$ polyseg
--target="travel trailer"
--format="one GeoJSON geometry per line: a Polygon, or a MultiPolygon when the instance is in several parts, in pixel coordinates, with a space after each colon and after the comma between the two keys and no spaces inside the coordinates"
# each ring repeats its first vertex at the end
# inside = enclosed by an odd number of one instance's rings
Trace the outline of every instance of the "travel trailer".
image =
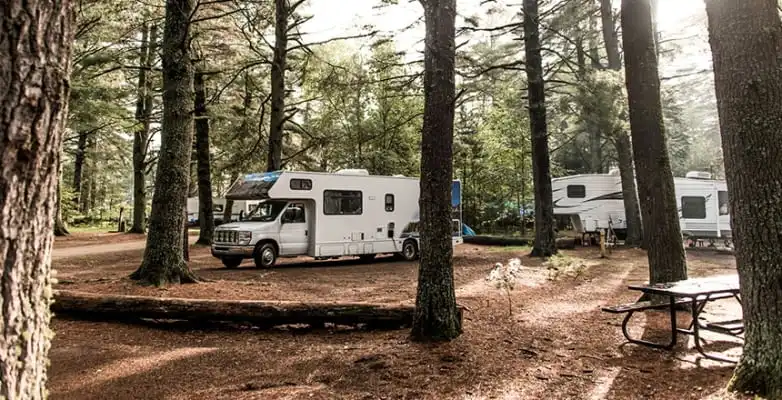
{"type": "MultiPolygon", "coordinates": [[[[279,257],[309,256],[318,259],[336,258],[344,256],[356,256],[368,260],[379,254],[395,253],[411,261],[418,257],[420,247],[417,229],[419,217],[419,179],[400,176],[372,176],[365,170],[342,170],[335,173],[301,172],[281,171],[246,175],[237,180],[228,190],[225,197],[237,201],[260,201],[241,221],[218,226],[215,231],[212,255],[220,259],[227,268],[237,268],[244,259],[252,258],[257,267],[267,268],[273,266],[279,257]]],[[[454,181],[452,195],[454,214],[453,245],[462,243],[460,181],[454,181]]]]}
{"type": "MultiPolygon", "coordinates": [[[[223,213],[226,202],[226,198],[213,198],[213,214],[215,221],[218,225],[224,223],[233,221],[237,221],[252,210],[259,201],[234,201],[232,208],[231,221],[223,221],[223,213]]],[[[199,216],[199,197],[189,197],[187,201],[188,223],[192,225],[197,225],[199,216]]]]}
{"type": "MultiPolygon", "coordinates": [[[[626,231],[626,226],[621,179],[617,170],[613,170],[607,174],[583,174],[552,179],[552,187],[555,216],[569,216],[575,230],[582,234],[593,234],[611,228],[619,238],[623,238],[626,231]]],[[[725,181],[711,179],[711,173],[694,171],[686,174],[684,178],[678,177],[674,178],[676,199],[683,236],[693,239],[711,239],[724,238],[727,244],[732,236],[728,206],[728,195],[725,181]]]]}

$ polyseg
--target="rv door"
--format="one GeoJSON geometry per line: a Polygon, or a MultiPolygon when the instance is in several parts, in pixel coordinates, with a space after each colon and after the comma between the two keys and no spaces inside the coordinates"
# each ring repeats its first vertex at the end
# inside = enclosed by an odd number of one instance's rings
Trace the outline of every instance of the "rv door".
{"type": "Polygon", "coordinates": [[[288,206],[281,217],[280,236],[280,255],[302,255],[307,254],[309,247],[309,229],[306,218],[306,211],[304,203],[292,202],[288,206]]]}

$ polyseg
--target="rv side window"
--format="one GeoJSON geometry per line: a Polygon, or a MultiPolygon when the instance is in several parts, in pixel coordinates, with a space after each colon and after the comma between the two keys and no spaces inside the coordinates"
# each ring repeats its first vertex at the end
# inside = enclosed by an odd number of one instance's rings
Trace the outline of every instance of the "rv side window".
{"type": "Polygon", "coordinates": [[[357,191],[329,190],[324,190],[324,215],[362,215],[362,191],[357,191]]]}
{"type": "Polygon", "coordinates": [[[392,194],[386,194],[385,197],[385,211],[388,212],[393,212],[394,210],[394,195],[392,194]]]}
{"type": "Polygon", "coordinates": [[[729,215],[728,192],[726,191],[719,191],[718,194],[719,211],[719,215],[729,215]]]}
{"type": "Polygon", "coordinates": [[[567,197],[570,198],[584,198],[586,197],[586,193],[585,186],[583,185],[568,185],[567,188],[567,197]]]}
{"type": "Polygon", "coordinates": [[[312,181],[309,179],[291,179],[290,184],[290,189],[293,190],[311,190],[312,188],[312,181]]]}
{"type": "Polygon", "coordinates": [[[681,206],[682,218],[689,219],[706,219],[706,199],[703,197],[691,197],[685,196],[681,198],[681,206]]]}

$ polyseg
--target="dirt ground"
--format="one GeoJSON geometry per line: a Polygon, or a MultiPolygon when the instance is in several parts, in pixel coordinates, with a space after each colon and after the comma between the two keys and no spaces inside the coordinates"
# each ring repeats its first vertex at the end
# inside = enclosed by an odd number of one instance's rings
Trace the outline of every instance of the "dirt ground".
{"type": "MultiPolygon", "coordinates": [[[[564,251],[565,256],[549,262],[530,259],[519,249],[490,248],[465,244],[457,248],[454,260],[458,302],[466,307],[463,336],[445,345],[410,343],[407,330],[387,331],[280,329],[266,331],[250,328],[221,329],[184,324],[159,324],[135,325],[54,318],[49,390],[53,399],[609,399],[734,399],[723,391],[731,375],[732,365],[701,360],[688,339],[682,339],[674,352],[660,351],[624,343],[620,328],[622,317],[601,312],[599,307],[633,301],[638,295],[626,289],[628,284],[644,282],[648,276],[645,253],[639,250],[616,250],[606,259],[601,259],[595,247],[564,251]],[[521,258],[523,274],[509,294],[485,280],[496,262],[506,263],[512,258],[521,258]]],[[[225,270],[204,246],[191,248],[191,268],[210,282],[161,289],[137,286],[125,277],[139,265],[143,250],[134,246],[142,237],[109,233],[104,239],[74,238],[55,242],[54,268],[60,281],[57,288],[106,293],[137,294],[169,297],[412,303],[415,296],[417,264],[379,258],[370,264],[349,260],[314,262],[291,258],[272,270],[256,270],[249,260],[238,270],[225,270]],[[80,240],[93,250],[83,256],[71,244],[80,240]],[[101,253],[92,246],[98,243],[109,243],[101,253]]],[[[690,276],[736,273],[733,256],[707,251],[689,251],[690,276]]],[[[630,332],[646,339],[664,339],[665,314],[650,312],[635,319],[630,332]]],[[[740,314],[740,307],[729,300],[712,304],[707,312],[721,319],[740,314]]],[[[740,354],[739,345],[715,336],[706,349],[732,356],[740,354]]],[[[679,325],[690,323],[682,312],[679,325]]]]}

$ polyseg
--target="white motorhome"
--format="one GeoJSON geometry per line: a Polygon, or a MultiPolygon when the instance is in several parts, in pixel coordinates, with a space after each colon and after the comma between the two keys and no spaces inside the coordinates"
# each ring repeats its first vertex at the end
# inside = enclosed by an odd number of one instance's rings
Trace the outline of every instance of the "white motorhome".
{"type": "MultiPolygon", "coordinates": [[[[554,203],[554,214],[558,216],[569,216],[576,231],[583,234],[596,233],[611,227],[620,238],[625,234],[626,226],[621,179],[616,169],[607,174],[582,174],[552,179],[552,188],[554,203]]],[[[683,234],[691,238],[706,238],[710,239],[723,238],[730,239],[732,235],[728,205],[728,193],[725,181],[711,179],[711,174],[705,172],[691,171],[684,178],[674,177],[676,200],[683,234]]]]}
{"type": "MultiPolygon", "coordinates": [[[[246,175],[235,182],[226,193],[226,198],[235,200],[260,200],[255,208],[240,221],[219,226],[215,231],[212,255],[220,259],[227,268],[237,268],[243,259],[252,258],[257,267],[267,268],[273,266],[279,257],[294,257],[304,255],[320,259],[357,256],[363,259],[372,259],[378,254],[391,253],[398,254],[409,260],[417,259],[420,249],[417,229],[419,214],[419,179],[399,176],[370,176],[366,170],[342,170],[334,173],[301,172],[281,171],[246,175]]],[[[454,219],[453,245],[462,243],[460,219],[454,219]]],[[[461,210],[460,183],[454,180],[454,207],[461,210]]]]}

